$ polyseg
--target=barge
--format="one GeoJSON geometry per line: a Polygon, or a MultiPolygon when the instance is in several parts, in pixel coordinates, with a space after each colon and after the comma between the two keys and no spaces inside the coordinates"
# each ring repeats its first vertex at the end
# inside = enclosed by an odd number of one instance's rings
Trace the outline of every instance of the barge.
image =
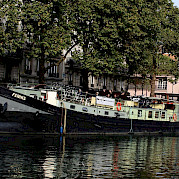
{"type": "Polygon", "coordinates": [[[63,128],[63,133],[68,134],[143,134],[179,134],[179,103],[172,101],[167,101],[163,99],[157,98],[141,98],[138,102],[130,100],[125,100],[110,98],[103,96],[90,95],[85,93],[79,93],[78,90],[73,87],[66,87],[60,86],[55,88],[47,89],[42,89],[28,88],[20,86],[17,86],[10,89],[18,94],[25,95],[39,101],[42,101],[47,104],[56,107],[58,111],[61,111],[61,120],[59,124],[61,129],[63,128]]]}

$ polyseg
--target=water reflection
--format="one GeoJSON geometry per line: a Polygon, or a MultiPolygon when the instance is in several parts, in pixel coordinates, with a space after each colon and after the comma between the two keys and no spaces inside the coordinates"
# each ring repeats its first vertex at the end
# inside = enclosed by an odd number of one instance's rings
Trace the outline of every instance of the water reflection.
{"type": "Polygon", "coordinates": [[[83,136],[69,137],[45,136],[9,136],[0,136],[0,178],[77,178],[179,178],[179,137],[159,137],[161,136],[153,137],[152,136],[146,137],[135,137],[128,136],[124,137],[114,136],[83,136]]]}

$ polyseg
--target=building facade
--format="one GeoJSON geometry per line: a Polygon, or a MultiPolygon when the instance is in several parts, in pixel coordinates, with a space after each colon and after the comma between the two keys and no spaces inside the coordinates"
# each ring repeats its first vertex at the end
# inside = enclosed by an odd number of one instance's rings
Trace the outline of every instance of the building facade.
{"type": "MultiPolygon", "coordinates": [[[[150,82],[146,83],[146,81],[144,84],[140,76],[133,77],[131,78],[135,78],[132,83],[127,80],[119,75],[114,77],[110,76],[102,76],[98,77],[94,76],[90,73],[88,75],[88,87],[95,90],[99,90],[104,89],[118,91],[128,91],[131,96],[150,96],[150,82]]],[[[51,84],[55,83],[74,86],[79,87],[83,87],[83,74],[78,67],[73,59],[72,59],[70,54],[68,54],[65,60],[58,64],[58,59],[51,60],[45,62],[46,71],[45,76],[45,81],[47,84],[51,84]]],[[[9,69],[9,61],[7,64],[6,59],[0,59],[0,81],[5,82],[7,78],[7,70],[11,69],[9,76],[10,80],[7,82],[18,83],[38,83],[39,79],[39,64],[38,60],[27,60],[22,54],[22,59],[17,59],[18,63],[11,64],[9,69]]],[[[175,77],[169,76],[164,75],[162,76],[157,76],[155,84],[156,88],[155,87],[156,96],[163,94],[169,93],[174,94],[179,94],[179,81],[173,82],[175,77]]]]}

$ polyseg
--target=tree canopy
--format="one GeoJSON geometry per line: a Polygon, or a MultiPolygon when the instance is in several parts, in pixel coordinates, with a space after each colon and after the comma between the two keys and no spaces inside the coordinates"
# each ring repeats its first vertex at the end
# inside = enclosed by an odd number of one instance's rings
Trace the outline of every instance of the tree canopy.
{"type": "Polygon", "coordinates": [[[31,3],[24,3],[24,6],[22,8],[22,23],[23,31],[26,32],[27,38],[27,45],[30,49],[27,53],[27,58],[34,58],[39,60],[39,73],[40,71],[39,80],[40,83],[44,83],[44,75],[46,71],[44,66],[45,60],[50,60],[54,58],[59,58],[62,54],[63,49],[67,48],[67,47],[70,42],[70,36],[68,31],[68,27],[66,24],[65,12],[66,12],[64,1],[47,1],[46,3],[38,1],[31,1],[31,3]]]}
{"type": "Polygon", "coordinates": [[[143,74],[149,74],[151,77],[151,96],[154,96],[156,75],[161,74],[162,71],[166,74],[174,75],[177,77],[178,68],[176,64],[163,56],[163,52],[172,52],[177,55],[177,47],[173,46],[179,38],[173,34],[178,34],[178,31],[176,21],[177,17],[177,13],[173,14],[176,12],[176,8],[174,7],[172,2],[167,0],[161,0],[160,2],[156,0],[157,1],[143,1],[142,6],[140,13],[139,24],[141,31],[145,34],[143,39],[143,43],[141,43],[143,46],[143,52],[141,55],[142,58],[140,63],[137,66],[139,67],[136,73],[143,74]],[[165,68],[165,71],[160,69],[165,68]],[[170,61],[171,65],[168,65],[170,61]],[[165,60],[165,63],[162,62],[165,60]],[[176,19],[173,18],[176,17],[176,19]]]}
{"type": "Polygon", "coordinates": [[[61,62],[63,56],[62,52],[65,48],[69,52],[73,47],[77,47],[72,52],[72,56],[86,73],[84,74],[86,81],[90,71],[93,75],[110,75],[121,74],[129,77],[134,74],[140,74],[143,76],[151,75],[151,85],[152,95],[154,95],[154,83],[157,74],[164,73],[174,75],[178,78],[178,70],[176,62],[170,60],[162,55],[162,51],[178,55],[179,29],[179,9],[173,6],[171,0],[152,1],[146,0],[125,0],[121,1],[113,0],[100,0],[96,1],[88,0],[49,0],[43,1],[33,0],[20,2],[19,0],[13,1],[4,0],[1,6],[1,19],[3,19],[0,28],[0,54],[16,52],[18,48],[27,49],[26,54],[26,58],[39,60],[40,64],[40,70],[41,74],[39,80],[42,84],[44,80],[45,69],[44,64],[45,60],[56,58],[61,62]]]}
{"type": "MultiPolygon", "coordinates": [[[[172,51],[175,54],[177,54],[177,49],[176,45],[178,41],[178,9],[174,7],[170,0],[154,1],[145,0],[129,1],[113,1],[107,0],[94,2],[89,0],[88,2],[82,0],[74,1],[68,1],[69,14],[68,15],[70,23],[74,33],[73,40],[78,43],[82,48],[78,50],[73,54],[76,60],[80,62],[81,66],[87,70],[91,71],[95,74],[111,74],[125,70],[127,77],[136,73],[140,74],[145,77],[148,73],[151,77],[151,89],[154,96],[155,82],[156,76],[159,72],[158,68],[161,68],[156,64],[163,64],[159,62],[162,58],[163,60],[162,53],[159,54],[161,48],[166,50],[168,52],[172,51]]],[[[178,71],[176,64],[173,72],[169,67],[174,65],[164,66],[168,70],[167,74],[178,71]]]]}
{"type": "Polygon", "coordinates": [[[17,53],[16,52],[19,48],[23,48],[24,40],[24,33],[25,32],[21,31],[21,23],[22,17],[20,8],[22,5],[23,4],[19,1],[9,0],[2,0],[0,4],[0,55],[2,56],[13,53],[17,53]]]}

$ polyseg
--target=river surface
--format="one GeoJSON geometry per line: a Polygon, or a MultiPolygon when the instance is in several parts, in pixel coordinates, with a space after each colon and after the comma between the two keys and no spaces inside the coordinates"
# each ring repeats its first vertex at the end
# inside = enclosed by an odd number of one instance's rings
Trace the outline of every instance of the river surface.
{"type": "Polygon", "coordinates": [[[0,178],[30,178],[34,179],[59,178],[65,179],[86,178],[110,179],[111,178],[141,178],[145,179],[150,178],[167,178],[179,179],[179,137],[147,136],[99,136],[75,136],[71,137],[49,136],[22,136],[0,135],[0,178]]]}

